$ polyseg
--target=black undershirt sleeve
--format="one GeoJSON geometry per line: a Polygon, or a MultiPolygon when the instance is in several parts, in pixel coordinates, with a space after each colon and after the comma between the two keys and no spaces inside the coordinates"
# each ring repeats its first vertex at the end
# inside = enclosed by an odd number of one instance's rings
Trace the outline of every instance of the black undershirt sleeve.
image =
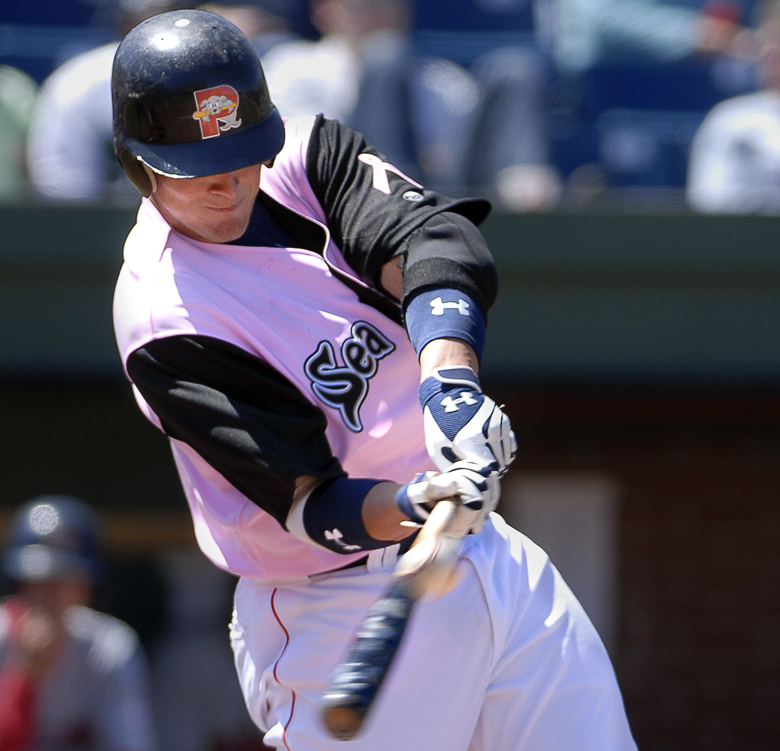
{"type": "Polygon", "coordinates": [[[128,373],[135,386],[158,417],[166,434],[190,446],[235,487],[284,526],[292,502],[296,478],[305,475],[333,479],[346,475],[333,455],[325,435],[326,419],[323,413],[302,395],[295,385],[263,361],[234,345],[211,337],[194,335],[169,337],[152,341],[130,354],[127,363],[128,373]]]}
{"type": "Polygon", "coordinates": [[[427,288],[448,288],[458,290],[469,295],[479,306],[486,320],[488,311],[495,301],[498,289],[498,277],[496,268],[483,237],[475,225],[466,218],[452,212],[445,212],[435,216],[413,233],[406,243],[401,254],[404,290],[402,303],[405,312],[408,301],[417,293],[427,288]]]}
{"type": "Polygon", "coordinates": [[[395,257],[400,257],[404,276],[404,303],[421,290],[432,286],[459,290],[469,295],[480,307],[485,317],[497,294],[498,285],[495,265],[482,235],[477,227],[487,216],[491,205],[483,199],[454,199],[414,185],[387,166],[384,157],[371,147],[362,136],[339,123],[320,116],[315,125],[307,156],[307,176],[326,214],[329,228],[345,259],[366,283],[379,290],[383,265],[395,257]],[[385,190],[377,189],[375,169],[365,155],[386,166],[379,170],[380,177],[386,180],[385,190]]]}

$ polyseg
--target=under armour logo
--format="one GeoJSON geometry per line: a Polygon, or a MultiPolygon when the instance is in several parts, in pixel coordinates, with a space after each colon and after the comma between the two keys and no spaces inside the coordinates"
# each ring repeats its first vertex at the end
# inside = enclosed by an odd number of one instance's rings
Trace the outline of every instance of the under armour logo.
{"type": "Polygon", "coordinates": [[[440,316],[444,315],[445,309],[453,309],[458,310],[459,314],[463,316],[470,316],[469,310],[470,304],[463,299],[459,298],[457,302],[443,302],[440,296],[430,302],[432,316],[433,315],[440,316]]]}
{"type": "Polygon", "coordinates": [[[348,544],[343,541],[343,534],[336,527],[332,530],[326,530],[324,534],[326,540],[333,542],[345,551],[353,551],[362,550],[361,546],[348,544]]]}
{"type": "Polygon", "coordinates": [[[460,404],[467,406],[473,406],[479,403],[474,397],[471,392],[461,390],[459,398],[454,398],[449,395],[442,399],[440,403],[444,407],[444,411],[448,413],[457,412],[460,404]]]}
{"type": "Polygon", "coordinates": [[[388,171],[396,174],[407,182],[422,190],[424,187],[407,176],[396,167],[390,163],[384,162],[377,156],[372,154],[364,153],[358,156],[358,160],[372,167],[373,173],[373,187],[382,192],[389,195],[391,192],[387,175],[388,171]]]}
{"type": "Polygon", "coordinates": [[[368,322],[359,321],[352,325],[351,336],[341,344],[341,356],[345,365],[338,365],[335,348],[328,340],[320,342],[317,349],[305,362],[304,369],[312,384],[313,391],[322,402],[339,411],[347,427],[354,432],[360,432],[363,428],[359,412],[369,390],[369,381],[378,371],[378,361],[395,351],[395,344],[368,322]]]}

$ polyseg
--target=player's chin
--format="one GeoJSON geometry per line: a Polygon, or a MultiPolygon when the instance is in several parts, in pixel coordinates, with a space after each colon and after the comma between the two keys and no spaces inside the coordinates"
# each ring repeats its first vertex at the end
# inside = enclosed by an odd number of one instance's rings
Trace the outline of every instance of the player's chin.
{"type": "Polygon", "coordinates": [[[238,239],[245,233],[249,223],[249,217],[230,216],[218,217],[202,230],[201,235],[207,242],[218,244],[222,244],[234,241],[238,239]]]}

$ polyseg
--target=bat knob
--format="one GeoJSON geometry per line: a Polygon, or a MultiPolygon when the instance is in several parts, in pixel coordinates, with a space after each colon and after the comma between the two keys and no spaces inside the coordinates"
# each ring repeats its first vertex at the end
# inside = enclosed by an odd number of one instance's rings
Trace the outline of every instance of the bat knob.
{"type": "Polygon", "coordinates": [[[322,716],[325,725],[331,735],[338,740],[351,740],[361,728],[365,714],[357,711],[353,708],[338,706],[323,709],[322,716]]]}
{"type": "Polygon", "coordinates": [[[340,740],[348,740],[354,737],[362,727],[376,688],[377,674],[367,666],[358,665],[353,662],[347,662],[338,667],[327,690],[323,694],[321,704],[321,713],[324,724],[332,736],[340,740]]]}

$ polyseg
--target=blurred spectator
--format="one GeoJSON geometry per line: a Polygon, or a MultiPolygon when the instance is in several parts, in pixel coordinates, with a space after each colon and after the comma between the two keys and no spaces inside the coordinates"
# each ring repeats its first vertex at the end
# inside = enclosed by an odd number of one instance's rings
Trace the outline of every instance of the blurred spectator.
{"type": "Polygon", "coordinates": [[[233,23],[239,28],[253,41],[258,52],[262,56],[280,44],[297,40],[305,33],[309,33],[308,14],[305,0],[247,0],[243,3],[237,2],[233,3],[216,0],[196,7],[220,15],[233,23]]]}
{"type": "Polygon", "coordinates": [[[403,171],[437,189],[449,192],[478,188],[495,198],[500,170],[521,163],[534,165],[534,174],[516,175],[514,182],[538,181],[538,169],[547,162],[543,115],[544,77],[520,59],[522,51],[497,51],[495,58],[474,74],[450,60],[423,54],[415,48],[410,34],[411,8],[408,0],[311,0],[312,23],[323,35],[319,41],[280,45],[263,59],[272,98],[284,116],[321,112],[358,130],[403,171]]]}
{"type": "Polygon", "coordinates": [[[761,90],[726,100],[715,106],[706,117],[695,137],[691,148],[686,195],[691,208],[703,212],[780,214],[780,0],[768,0],[760,7],[757,40],[758,71],[761,90]]]}
{"type": "Polygon", "coordinates": [[[414,26],[444,54],[464,64],[477,81],[480,92],[480,100],[475,127],[464,162],[464,183],[468,186],[480,186],[487,196],[504,208],[523,211],[550,208],[557,200],[560,189],[560,179],[557,169],[552,168],[547,120],[547,97],[551,72],[548,57],[535,42],[533,0],[448,0],[444,2],[417,2],[414,26]]]}
{"type": "Polygon", "coordinates": [[[73,57],[55,70],[43,84],[31,126],[27,146],[28,169],[33,188],[44,197],[66,201],[92,201],[116,194],[132,195],[120,180],[121,170],[109,159],[112,140],[112,114],[110,104],[110,71],[117,43],[111,43],[73,57]]]}
{"type": "Polygon", "coordinates": [[[478,118],[466,156],[466,184],[472,186],[490,186],[487,196],[508,210],[531,211],[550,209],[557,203],[560,193],[560,176],[550,162],[550,151],[547,121],[547,93],[550,76],[548,62],[536,47],[528,44],[502,47],[482,55],[473,62],[470,69],[477,79],[481,94],[478,118]]]}
{"type": "Polygon", "coordinates": [[[2,562],[3,574],[15,585],[16,593],[0,602],[0,748],[4,751],[152,751],[156,748],[148,690],[145,659],[136,633],[125,623],[87,607],[103,568],[98,556],[98,529],[93,512],[80,500],[64,496],[41,496],[30,501],[19,510],[11,522],[2,562]]]}
{"type": "Polygon", "coordinates": [[[273,101],[285,117],[321,112],[330,118],[337,119],[365,134],[388,158],[409,175],[437,185],[450,184],[459,176],[458,156],[463,153],[478,101],[476,82],[463,68],[446,60],[418,55],[413,48],[409,34],[410,18],[407,0],[310,0],[312,24],[323,36],[317,41],[304,41],[278,46],[263,58],[263,63],[273,101]]]}
{"type": "Polygon", "coordinates": [[[265,748],[261,733],[249,717],[237,680],[232,653],[225,636],[231,616],[235,577],[215,567],[196,549],[167,550],[160,558],[161,569],[166,579],[168,594],[168,622],[152,653],[152,693],[161,747],[166,751],[259,751],[265,748]]]}
{"type": "Polygon", "coordinates": [[[16,198],[26,190],[26,172],[24,154],[24,147],[38,86],[34,79],[18,69],[0,64],[0,199],[16,198]]]}
{"type": "Polygon", "coordinates": [[[735,73],[745,67],[739,60],[751,36],[741,23],[742,5],[731,0],[534,0],[538,45],[549,54],[555,74],[548,98],[556,159],[567,174],[565,192],[568,202],[581,203],[601,198],[614,182],[618,185],[661,188],[684,185],[688,143],[703,113],[716,101],[734,93],[735,73]]]}
{"type": "MultiPolygon", "coordinates": [[[[32,185],[41,196],[58,201],[85,202],[114,197],[137,201],[137,193],[124,176],[114,156],[110,77],[117,41],[77,55],[60,66],[43,83],[33,117],[27,144],[27,162],[32,185]]],[[[244,3],[213,1],[207,8],[228,18],[254,39],[259,50],[266,50],[275,44],[293,38],[292,21],[301,16],[301,0],[248,0],[244,3]]],[[[191,5],[183,0],[117,0],[118,38],[146,18],[161,12],[191,5]]]]}
{"type": "Polygon", "coordinates": [[[739,22],[742,15],[741,5],[730,0],[709,0],[696,9],[684,4],[667,3],[656,0],[535,0],[537,27],[542,46],[548,49],[557,67],[562,73],[577,75],[597,65],[634,60],[652,60],[660,63],[677,61],[694,54],[740,54],[744,29],[739,22]]]}
{"type": "MultiPolygon", "coordinates": [[[[27,143],[27,162],[31,183],[36,191],[47,198],[64,201],[93,201],[113,195],[132,197],[122,173],[113,156],[113,135],[110,76],[118,40],[77,55],[63,63],[43,82],[33,116],[27,143]]],[[[117,0],[118,19],[117,34],[119,38],[144,18],[178,5],[174,0],[117,0]]]]}

